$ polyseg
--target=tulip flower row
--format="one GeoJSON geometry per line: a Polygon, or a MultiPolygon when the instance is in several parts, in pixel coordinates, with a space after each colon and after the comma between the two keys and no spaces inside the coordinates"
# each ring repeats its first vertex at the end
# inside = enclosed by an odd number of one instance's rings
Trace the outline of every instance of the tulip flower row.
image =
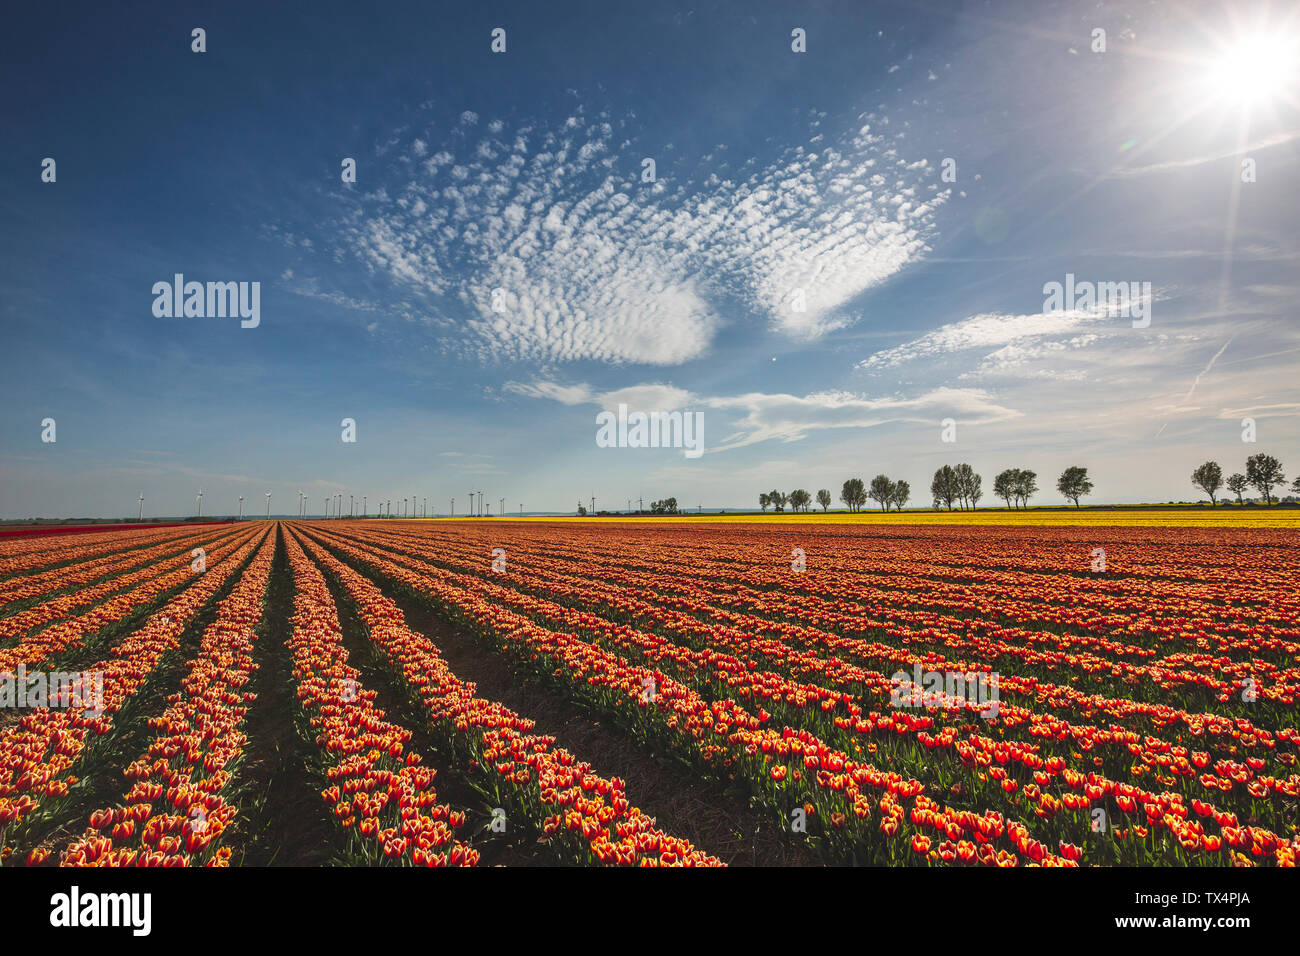
{"type": "MultiPolygon", "coordinates": [[[[822,658],[803,653],[793,657],[789,646],[756,643],[749,635],[771,631],[767,621],[741,614],[716,611],[697,593],[688,598],[673,599],[668,592],[690,590],[690,583],[676,586],[669,580],[653,580],[653,587],[637,588],[621,587],[611,583],[615,575],[594,570],[591,576],[549,572],[545,560],[527,558],[514,561],[509,572],[494,575],[494,580],[545,595],[561,603],[592,609],[655,629],[667,627],[666,617],[677,622],[677,631],[687,635],[698,632],[699,617],[713,625],[712,635],[735,633],[731,628],[739,628],[744,632],[735,636],[734,646],[746,651],[776,648],[764,661],[785,673],[810,674],[832,685],[851,688],[866,681],[878,693],[888,690],[888,684],[880,685],[880,673],[868,672],[834,657],[822,658]]],[[[1087,749],[1108,743],[1125,751],[1143,738],[1134,733],[1116,733],[1086,725],[1071,726],[1068,721],[1053,721],[1053,735],[1087,741],[1087,749]]],[[[1245,767],[1243,783],[1255,782],[1251,795],[1261,797],[1275,790],[1287,795],[1296,794],[1300,779],[1293,773],[1280,780],[1262,774],[1256,782],[1256,772],[1268,764],[1257,756],[1245,767]]],[[[937,666],[935,657],[921,658],[889,645],[879,645],[883,655],[874,661],[886,674],[922,663],[928,668],[937,666]]],[[[1242,721],[1236,728],[1231,720],[1218,720],[1220,734],[1228,741],[1240,740],[1242,735],[1232,736],[1233,729],[1245,730],[1247,736],[1261,741],[1268,756],[1274,744],[1271,734],[1242,721]]],[[[1033,724],[1040,718],[1033,710],[1002,704],[1001,725],[1033,724]]],[[[804,631],[805,647],[819,653],[844,642],[836,634],[804,631]]],[[[1042,687],[1007,676],[1001,686],[1002,693],[1020,693],[1031,703],[1042,687]]],[[[1182,762],[1183,772],[1190,776],[1189,749],[1155,740],[1155,752],[1173,750],[1165,764],[1182,762]]],[[[444,550],[433,552],[446,567],[459,567],[457,555],[444,550]]],[[[1294,751],[1287,750],[1278,769],[1283,773],[1294,766],[1294,751]]],[[[768,595],[765,609],[788,599],[783,595],[768,595]]],[[[980,669],[964,662],[947,668],[964,672],[980,669]]],[[[1282,734],[1282,741],[1295,747],[1296,737],[1282,734]]],[[[815,609],[804,617],[821,623],[815,609]]],[[[471,558],[481,565],[481,554],[471,558]]],[[[1212,786],[1223,790],[1221,781],[1212,786]]],[[[905,643],[915,635],[905,635],[905,643]]]]}
{"type": "MultiPolygon", "coordinates": [[[[959,617],[1030,623],[1051,629],[1065,626],[1104,627],[1127,641],[1105,645],[1115,654],[1148,654],[1163,642],[1182,640],[1226,653],[1288,661],[1295,657],[1300,601],[1284,583],[1296,571],[1294,549],[1252,550],[1257,540],[1242,530],[1238,552],[1270,554],[1276,573],[1243,581],[1236,570],[1230,582],[1214,585],[1187,582],[1185,568],[1168,578],[1122,577],[1108,574],[1064,573],[1060,544],[1050,573],[1025,573],[978,566],[983,554],[958,550],[962,540],[944,543],[959,552],[940,565],[933,560],[909,560],[907,547],[864,548],[834,537],[822,541],[819,528],[814,551],[807,532],[746,537],[746,552],[711,546],[707,537],[692,532],[689,550],[679,556],[658,536],[646,547],[596,547],[541,534],[547,557],[569,558],[602,575],[646,571],[679,581],[685,578],[720,590],[763,595],[774,589],[795,597],[818,593],[835,603],[851,602],[940,609],[959,617]],[[809,548],[809,573],[797,577],[789,573],[789,549],[770,544],[772,537],[809,548]],[[1034,601],[1017,600],[1023,594],[1033,595],[1034,601]]],[[[1129,573],[1132,548],[1111,555],[1129,573]]],[[[1077,646],[1086,647],[1093,637],[1073,634],[1077,646]]],[[[1214,554],[1222,555],[1222,543],[1216,540],[1214,554]]],[[[1072,557],[1089,552],[1076,546],[1072,557]]],[[[1005,543],[995,553],[1006,555],[1005,543]]]]}
{"type": "Polygon", "coordinates": [[[18,538],[0,543],[0,575],[6,576],[20,574],[55,565],[118,553],[171,539],[179,539],[193,534],[196,529],[185,527],[170,527],[163,529],[116,531],[94,534],[61,535],[27,538],[18,538]]]}
{"type": "Polygon", "coordinates": [[[179,553],[189,555],[194,546],[202,545],[214,539],[210,532],[199,532],[176,538],[158,544],[86,559],[74,564],[64,565],[47,571],[14,578],[0,585],[0,604],[9,605],[30,600],[84,585],[102,578],[147,566],[179,553]]]}
{"type": "MultiPolygon", "coordinates": [[[[881,605],[936,612],[944,615],[1029,625],[1047,630],[1052,639],[1059,639],[1062,627],[1080,628],[1085,632],[1068,635],[1073,646],[1099,648],[1122,656],[1153,657],[1164,641],[1183,641],[1194,646],[1253,657],[1270,652],[1277,660],[1291,660],[1300,649],[1296,610],[1287,593],[1254,585],[1189,586],[1185,580],[1140,580],[1080,574],[1029,575],[1018,572],[986,572],[977,579],[951,580],[953,574],[969,575],[971,571],[919,562],[891,561],[886,569],[861,568],[850,563],[854,556],[835,553],[835,565],[818,562],[809,573],[795,578],[782,554],[773,552],[760,564],[751,563],[739,571],[732,562],[720,563],[696,556],[689,558],[689,581],[719,595],[760,599],[773,590],[800,600],[810,596],[833,605],[851,604],[867,610],[881,605]],[[1101,639],[1091,631],[1102,632],[1121,641],[1101,639]],[[1261,638],[1260,626],[1267,627],[1269,636],[1261,638]]],[[[570,550],[548,550],[547,558],[578,560],[591,573],[634,582],[641,575],[681,582],[684,567],[626,550],[601,557],[570,550]]]]}
{"type": "MultiPolygon", "coordinates": [[[[75,617],[63,617],[59,608],[49,608],[45,605],[30,609],[33,615],[53,623],[21,639],[15,646],[0,648],[0,672],[14,673],[20,664],[30,667],[48,660],[73,648],[80,647],[104,627],[126,619],[174,589],[181,587],[203,574],[193,569],[189,554],[179,560],[162,562],[161,570],[156,566],[121,576],[98,587],[81,591],[83,595],[93,593],[102,598],[105,592],[122,591],[100,601],[75,617]]],[[[204,557],[204,565],[219,560],[236,548],[246,534],[221,538],[204,557]]],[[[70,597],[66,603],[84,605],[88,602],[70,597]]],[[[64,606],[64,598],[50,604],[64,606]]],[[[0,620],[0,633],[4,624],[13,618],[0,620]]],[[[13,617],[25,618],[26,611],[13,617]]],[[[17,632],[10,627],[9,636],[17,632]]]]}
{"type": "MultiPolygon", "coordinates": [[[[855,646],[885,653],[885,660],[871,660],[874,665],[896,669],[897,665],[911,666],[911,655],[897,647],[839,638],[838,634],[872,630],[899,640],[904,647],[917,647],[927,642],[923,630],[895,626],[887,621],[856,619],[807,594],[795,598],[782,592],[768,591],[748,607],[760,615],[770,615],[779,610],[782,618],[836,629],[836,634],[795,625],[796,630],[780,628],[802,637],[801,645],[817,651],[829,642],[851,653],[855,646]]],[[[1269,733],[1242,719],[1217,718],[1213,715],[1189,715],[1173,707],[1080,695],[1073,687],[1055,687],[1032,678],[1022,681],[1030,701],[1056,695],[1083,700],[1088,713],[1097,710],[1101,699],[1115,716],[1130,720],[1149,712],[1151,725],[1158,728],[1180,719],[1201,734],[1200,724],[1208,723],[1209,733],[1235,738],[1258,736],[1267,750],[1274,746],[1269,733]]],[[[711,595],[688,581],[661,576],[647,579],[645,588],[634,592],[637,597],[687,611],[708,621],[776,632],[770,618],[757,619],[725,610],[710,603],[711,595]],[[687,595],[675,601],[672,594],[687,595]]],[[[598,565],[573,576],[580,592],[586,591],[595,577],[611,584],[621,578],[618,572],[598,565]]],[[[545,560],[515,555],[509,566],[532,580],[547,564],[545,560]]],[[[435,550],[425,548],[420,554],[430,559],[444,562],[458,553],[455,548],[445,545],[435,550]]],[[[1288,766],[1294,766],[1294,746],[1300,739],[1283,727],[1279,733],[1280,741],[1292,744],[1285,756],[1288,766]]],[[[938,646],[961,647],[961,634],[947,632],[938,646]]],[[[468,565],[482,567],[482,550],[462,555],[468,565]]],[[[1003,692],[1017,693],[1021,679],[1004,677],[1003,692]]],[[[926,660],[935,662],[944,660],[932,650],[926,660]]],[[[968,662],[949,663],[952,670],[968,662]]],[[[728,606],[742,606],[736,601],[728,606]]]]}
{"type": "Polygon", "coordinates": [[[133,588],[138,584],[160,576],[170,569],[183,566],[188,568],[192,560],[188,553],[147,565],[135,571],[119,575],[93,586],[78,589],[66,594],[61,594],[35,606],[0,619],[0,641],[29,633],[33,629],[49,622],[66,618],[76,609],[96,606],[107,596],[133,588]]]}
{"type": "Polygon", "coordinates": [[[720,861],[655,828],[654,821],[630,803],[621,780],[603,778],[563,749],[555,747],[553,738],[532,733],[535,724],[499,704],[474,696],[473,687],[456,678],[431,641],[407,628],[401,610],[374,585],[319,547],[308,545],[314,559],[337,577],[370,630],[370,637],[401,672],[428,714],[431,724],[453,739],[465,756],[496,775],[495,791],[514,791],[517,803],[549,839],[562,832],[574,835],[573,843],[586,849],[585,862],[625,865],[662,865],[717,866],[720,861]]]}
{"type": "MultiPolygon", "coordinates": [[[[551,610],[548,614],[543,603],[529,608],[527,600],[513,599],[502,589],[495,589],[491,592],[494,600],[514,606],[524,605],[521,609],[530,612],[530,617],[536,617],[540,607],[542,616],[573,626],[577,626],[587,631],[598,630],[605,623],[588,615],[576,618],[561,611],[551,610]]],[[[823,692],[821,688],[795,685],[794,696],[799,707],[820,701],[823,708],[836,704],[836,695],[832,692],[823,692]]],[[[973,753],[982,751],[987,756],[996,751],[1002,751],[1005,745],[996,743],[992,739],[975,736],[965,743],[965,747],[973,753]]],[[[874,692],[881,694],[888,692],[889,686],[881,675],[868,672],[862,672],[852,676],[862,687],[871,687],[874,682],[874,692]]],[[[891,729],[896,722],[877,714],[866,715],[866,720],[859,720],[856,728],[859,733],[872,730],[880,726],[891,729]]],[[[1097,798],[1106,796],[1118,787],[1126,787],[1092,775],[1088,778],[1088,785],[1101,788],[1097,798]]],[[[1284,842],[1262,828],[1256,828],[1251,835],[1260,837],[1257,846],[1272,847],[1284,842]]],[[[680,668],[690,657],[692,652],[678,648],[674,654],[657,656],[656,662],[661,664],[669,656],[680,668]]],[[[743,633],[733,633],[731,644],[735,649],[743,650],[747,643],[752,646],[754,638],[743,633]]],[[[1154,796],[1139,788],[1129,786],[1124,793],[1136,799],[1149,802],[1155,800],[1154,796]]],[[[1036,748],[1025,748],[1022,755],[1025,759],[1036,760],[1041,767],[1042,760],[1034,754],[1036,748]]],[[[584,583],[589,590],[598,591],[601,586],[589,580],[584,583]]],[[[710,642],[715,644],[721,635],[716,630],[709,633],[710,642]]],[[[1054,770],[1058,773],[1064,770],[1064,763],[1057,758],[1054,770]]],[[[1004,787],[1009,793],[1015,791],[1014,781],[1007,781],[1004,787]]],[[[780,699],[780,689],[778,685],[777,694],[766,696],[765,700],[780,699]]],[[[924,741],[928,749],[936,745],[933,738],[924,741]]],[[[999,762],[1005,762],[1008,758],[1006,751],[999,754],[999,762]]],[[[686,632],[690,631],[692,621],[688,620],[682,625],[686,632]]],[[[1285,849],[1278,856],[1280,863],[1290,851],[1285,849]]],[[[549,591],[554,590],[553,583],[547,583],[544,588],[549,591]]],[[[705,662],[700,669],[706,672],[709,665],[705,662]]],[[[493,579],[505,577],[507,575],[492,575],[493,579]]],[[[787,700],[792,695],[787,687],[786,692],[787,700]]],[[[1084,780],[1084,776],[1076,774],[1077,780],[1084,780]]],[[[950,739],[945,742],[950,746],[955,741],[950,739]]],[[[1046,773],[1047,778],[1051,779],[1052,773],[1046,773]]],[[[708,653],[702,655],[707,662],[708,653]]],[[[1134,744],[1129,739],[1128,743],[1131,748],[1134,744]]],[[[1240,768],[1248,773],[1248,768],[1240,768]]],[[[746,666],[754,667],[752,662],[746,666]]],[[[929,725],[922,722],[921,727],[929,725]]],[[[1283,793],[1287,785],[1283,784],[1283,793]]],[[[1184,756],[1183,763],[1188,763],[1184,756]]],[[[1190,763],[1187,770],[1190,774],[1190,763]]],[[[622,611],[629,610],[625,606],[622,611]]],[[[623,615],[622,620],[628,619],[623,615]]]]}
{"type": "MultiPolygon", "coordinates": [[[[859,632],[901,622],[916,631],[939,631],[931,643],[941,647],[954,629],[963,632],[963,639],[985,641],[979,647],[981,660],[992,654],[1019,655],[1030,665],[1049,673],[1081,667],[1109,680],[1117,666],[1123,679],[1145,682],[1167,689],[1182,684],[1209,687],[1224,701],[1241,691],[1248,681],[1259,698],[1290,706],[1300,688],[1300,669],[1292,663],[1291,642],[1276,638],[1245,644],[1251,655],[1241,662],[1205,654],[1176,653],[1138,666],[1116,659],[1125,656],[1154,657],[1156,651],[1097,636],[1064,634],[1007,626],[964,610],[959,617],[906,608],[883,593],[878,604],[861,605],[850,590],[828,602],[803,591],[811,575],[801,575],[773,570],[773,560],[760,571],[749,572],[773,590],[756,590],[753,601],[769,613],[779,610],[805,621],[809,604],[825,608],[838,619],[839,629],[852,631],[856,616],[859,632]],[[1265,644],[1287,667],[1259,658],[1265,644]],[[1070,653],[1076,648],[1101,650],[1105,656],[1088,653],[1070,653]]],[[[673,580],[709,581],[707,561],[694,561],[688,575],[663,575],[673,580]]],[[[587,575],[606,577],[620,573],[607,567],[583,568],[587,575]]],[[[634,567],[635,557],[625,550],[621,561],[634,567]]],[[[465,547],[464,540],[450,545],[439,542],[439,547],[465,547]]]]}
{"type": "Polygon", "coordinates": [[[349,664],[335,605],[320,570],[307,558],[295,536],[286,535],[286,546],[296,589],[290,643],[296,694],[330,766],[322,798],[331,806],[335,819],[352,837],[351,845],[359,862],[370,864],[381,862],[432,867],[476,865],[480,854],[454,835],[466,822],[466,814],[438,802],[433,783],[435,770],[421,766],[420,754],[405,749],[412,732],[387,720],[382,709],[374,704],[375,692],[361,687],[360,672],[349,664]]]}
{"type": "MultiPolygon", "coordinates": [[[[519,658],[536,660],[538,669],[561,680],[572,694],[621,717],[643,735],[659,735],[704,764],[750,781],[761,799],[789,814],[802,810],[806,817],[824,821],[823,838],[839,847],[838,853],[873,852],[901,861],[910,857],[897,847],[907,844],[914,832],[903,820],[905,802],[922,794],[925,784],[850,758],[805,729],[763,727],[772,716],[760,707],[756,716],[729,698],[710,702],[660,669],[629,663],[615,652],[639,647],[662,654],[664,661],[683,659],[681,650],[646,638],[625,626],[591,622],[600,633],[600,645],[582,640],[573,633],[547,629],[502,604],[512,598],[507,589],[484,585],[477,594],[452,583],[444,572],[433,576],[404,566],[364,546],[323,531],[319,535],[341,553],[433,599],[479,633],[517,648],[519,658]],[[878,829],[886,837],[883,847],[871,839],[871,796],[892,795],[878,829]]],[[[1014,865],[1021,862],[1074,866],[1073,862],[1028,837],[1017,846],[1000,813],[978,813],[945,807],[912,817],[912,828],[931,828],[978,846],[1002,839],[1015,848],[980,852],[977,861],[986,865],[1014,865]]],[[[716,683],[752,693],[766,675],[751,680],[740,663],[712,654],[716,683]]],[[[928,845],[921,857],[940,863],[939,850],[928,845]]],[[[856,706],[841,700],[848,715],[855,716],[856,706]]]]}
{"type": "MultiPolygon", "coordinates": [[[[1295,569],[1297,562],[1293,531],[1283,529],[1166,527],[1157,529],[1124,527],[955,527],[839,525],[753,527],[740,532],[735,526],[694,525],[689,532],[670,524],[660,527],[634,526],[634,539],[662,552],[668,562],[697,551],[704,559],[733,563],[740,574],[751,564],[770,564],[767,549],[780,556],[810,537],[818,543],[817,553],[852,558],[842,565],[887,569],[916,559],[932,568],[949,567],[959,575],[981,579],[1000,572],[1058,574],[1089,565],[1077,559],[1099,546],[1119,562],[1126,577],[1258,585],[1295,569]]],[[[550,543],[560,541],[585,547],[614,549],[627,536],[627,526],[609,527],[602,533],[572,535],[568,526],[534,526],[521,533],[521,539],[550,543]]]]}
{"type": "Polygon", "coordinates": [[[5,827],[24,822],[45,804],[57,804],[78,779],[72,774],[87,749],[113,729],[116,714],[146,682],[165,654],[176,649],[183,631],[253,553],[257,538],[265,534],[259,529],[249,529],[236,543],[237,547],[226,559],[217,562],[113,648],[107,657],[85,669],[103,674],[102,713],[93,714],[77,708],[37,709],[25,714],[18,722],[0,730],[0,844],[5,827]]]}
{"type": "MultiPolygon", "coordinates": [[[[1159,743],[1148,737],[1142,749],[1135,745],[1142,739],[1131,733],[1096,732],[1096,728],[1071,728],[1068,723],[1056,722],[1054,730],[1072,734],[1090,751],[1096,743],[1106,741],[1140,756],[1145,763],[1172,767],[1190,777],[1195,775],[1193,765],[1204,768],[1209,761],[1206,753],[1189,754],[1188,749],[1159,743]]],[[[1299,780],[1293,773],[1288,779],[1280,780],[1251,772],[1263,769],[1264,760],[1253,758],[1245,763],[1221,759],[1215,762],[1216,776],[1203,774],[1199,780],[1212,789],[1229,790],[1234,781],[1246,785],[1252,798],[1263,797],[1274,791],[1288,796],[1295,793],[1299,780]]],[[[1234,733],[1228,740],[1244,739],[1253,744],[1252,737],[1258,734],[1269,744],[1267,731],[1253,730],[1244,720],[1236,723],[1249,734],[1239,734],[1230,720],[1219,721],[1234,733]]],[[[588,600],[608,586],[585,576],[577,579],[578,588],[573,592],[588,600]]],[[[998,723],[1004,725],[1026,722],[1031,715],[1012,707],[1009,711],[1004,702],[998,723]]],[[[513,562],[513,569],[526,568],[523,575],[533,582],[539,577],[534,561],[518,561],[513,562]]],[[[804,657],[800,662],[802,674],[824,666],[822,662],[804,657]]],[[[547,579],[542,587],[548,595],[562,590],[553,579],[547,579]]],[[[631,620],[628,607],[615,607],[620,620],[631,620]]],[[[751,619],[739,622],[747,627],[762,627],[763,622],[751,619]]],[[[1294,754],[1286,753],[1283,764],[1294,767],[1294,754]]],[[[669,587],[669,581],[656,581],[656,585],[663,590],[669,587]]],[[[656,594],[644,591],[640,596],[653,601],[656,594]]],[[[892,664],[909,664],[915,662],[897,658],[892,664]]],[[[1016,680],[1004,676],[1004,689],[1016,680]]],[[[1288,739],[1285,733],[1280,736],[1284,742],[1294,743],[1294,736],[1288,739]]],[[[821,635],[821,640],[835,640],[835,635],[821,635]]],[[[510,575],[492,575],[495,581],[510,575]]],[[[875,693],[883,693],[886,688],[878,686],[875,693]]],[[[601,575],[598,568],[591,573],[601,575]]],[[[750,647],[753,641],[745,638],[750,647]]],[[[832,659],[836,667],[841,663],[832,659]]]]}
{"type": "Polygon", "coordinates": [[[72,842],[59,858],[62,866],[155,866],[226,865],[231,850],[220,845],[221,835],[237,813],[223,793],[231,777],[229,766],[242,755],[246,738],[242,728],[253,694],[245,689],[255,668],[252,657],[256,626],[262,621],[275,541],[268,537],[262,544],[231,593],[218,604],[216,619],[202,634],[197,656],[190,661],[178,693],[171,695],[167,709],[148,723],[158,732],[144,753],[123,772],[133,784],[120,806],[93,811],[84,834],[72,842]]]}
{"type": "MultiPolygon", "coordinates": [[[[495,575],[493,579],[546,596],[567,606],[587,609],[687,641],[701,633],[699,620],[687,614],[663,607],[654,591],[638,592],[631,598],[628,591],[590,578],[576,578],[539,571],[535,562],[517,562],[513,571],[495,575]]],[[[1234,780],[1249,788],[1252,797],[1266,797],[1275,791],[1289,797],[1300,795],[1300,775],[1281,779],[1254,773],[1266,765],[1256,757],[1253,766],[1223,759],[1216,763],[1218,775],[1196,776],[1188,748],[1158,743],[1143,747],[1140,735],[1088,727],[1071,727],[1067,721],[1055,721],[1053,732],[1073,742],[1085,740],[1089,750],[1108,744],[1123,752],[1126,762],[1132,752],[1148,765],[1159,764],[1215,791],[1231,789],[1234,780]]],[[[831,699],[842,689],[855,694],[855,700],[869,694],[889,699],[893,684],[881,673],[850,665],[835,657],[824,658],[807,653],[792,655],[787,644],[756,639],[764,622],[752,619],[736,620],[738,628],[714,626],[707,629],[707,644],[749,657],[747,665],[776,663],[782,672],[795,672],[836,688],[831,699]]],[[[999,717],[1001,726],[1034,723],[1038,716],[1026,709],[1009,706],[999,717]]],[[[898,656],[887,673],[922,663],[918,657],[908,661],[898,656]]],[[[1197,763],[1203,768],[1209,760],[1203,753],[1197,763]]]]}

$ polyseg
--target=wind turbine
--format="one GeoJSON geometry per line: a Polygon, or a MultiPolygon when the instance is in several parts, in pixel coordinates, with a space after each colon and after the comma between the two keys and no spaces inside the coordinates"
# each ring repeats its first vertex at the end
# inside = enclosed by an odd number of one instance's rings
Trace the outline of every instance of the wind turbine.
{"type": "Polygon", "coordinates": [[[139,508],[138,521],[142,521],[142,516],[144,496],[140,493],[139,500],[139,508]]]}
{"type": "Polygon", "coordinates": [[[354,517],[354,501],[353,496],[351,493],[349,496],[349,513],[350,517],[354,517]]]}
{"type": "Polygon", "coordinates": [[[499,514],[504,518],[505,508],[505,499],[504,497],[500,499],[499,498],[500,504],[499,514]]]}
{"type": "Polygon", "coordinates": [[[201,516],[202,500],[203,494],[200,488],[196,497],[198,505],[198,518],[202,519],[201,516]]]}
{"type": "Polygon", "coordinates": [[[363,519],[367,516],[368,507],[367,506],[367,496],[363,496],[363,519]]]}
{"type": "Polygon", "coordinates": [[[271,493],[269,490],[265,495],[267,502],[267,507],[266,516],[269,521],[269,512],[271,501],[271,493]]]}
{"type": "Polygon", "coordinates": [[[427,518],[427,495],[423,499],[423,503],[422,516],[427,518]]]}
{"type": "Polygon", "coordinates": [[[471,490],[469,497],[469,506],[467,516],[473,516],[474,508],[474,494],[471,490]]]}
{"type": "Polygon", "coordinates": [[[596,501],[594,493],[591,498],[591,514],[594,516],[596,513],[596,501]]]}
{"type": "Polygon", "coordinates": [[[454,518],[454,497],[450,499],[450,516],[454,518]]]}
{"type": "Polygon", "coordinates": [[[483,495],[484,493],[481,489],[478,494],[479,494],[479,516],[482,517],[484,512],[483,503],[483,495]]]}
{"type": "Polygon", "coordinates": [[[244,496],[240,495],[239,498],[239,519],[242,520],[243,514],[243,508],[244,496]]]}

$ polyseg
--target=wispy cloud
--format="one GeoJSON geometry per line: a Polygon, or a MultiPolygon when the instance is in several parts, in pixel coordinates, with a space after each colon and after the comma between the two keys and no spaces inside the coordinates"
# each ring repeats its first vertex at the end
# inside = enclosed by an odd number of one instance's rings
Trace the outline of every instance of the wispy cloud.
{"type": "Polygon", "coordinates": [[[1127,310],[1139,307],[1149,310],[1153,302],[1169,299],[1169,290],[1157,290],[1122,302],[1106,302],[1084,309],[1057,310],[1026,314],[982,313],[942,326],[898,346],[877,351],[856,365],[857,369],[870,372],[886,371],[952,354],[981,351],[986,353],[977,367],[959,377],[967,380],[1025,365],[1030,360],[1068,351],[1077,351],[1131,329],[1127,310]]]}
{"type": "Polygon", "coordinates": [[[481,359],[630,362],[672,366],[706,354],[718,330],[733,315],[758,314],[772,327],[797,338],[815,337],[858,320],[848,307],[857,296],[895,274],[926,251],[937,208],[948,198],[926,160],[909,161],[900,154],[901,136],[876,133],[865,116],[856,130],[829,146],[820,134],[761,168],[750,162],[733,169],[723,154],[706,156],[694,174],[665,150],[633,145],[604,115],[589,123],[579,111],[557,126],[489,124],[485,130],[466,118],[436,151],[425,133],[404,147],[411,178],[367,191],[342,225],[340,253],[351,254],[407,292],[419,293],[438,312],[459,317],[452,345],[481,359]],[[656,182],[642,182],[643,158],[657,156],[656,182]]]}
{"type": "Polygon", "coordinates": [[[552,382],[510,383],[505,386],[508,391],[528,397],[549,399],[571,405],[587,404],[613,410],[621,403],[638,411],[712,409],[726,414],[726,432],[718,442],[707,445],[710,451],[732,450],[765,441],[796,442],[819,430],[875,427],[892,422],[938,423],[949,415],[968,424],[987,424],[1020,417],[1020,411],[1000,405],[987,391],[975,388],[934,388],[916,396],[871,397],[843,391],[825,391],[805,395],[753,392],[729,396],[698,395],[664,384],[644,384],[601,393],[586,385],[562,386],[552,382]]]}
{"type": "Polygon", "coordinates": [[[998,313],[979,314],[957,322],[945,325],[899,346],[878,351],[858,364],[859,369],[871,371],[897,368],[905,364],[930,359],[940,355],[970,350],[1012,346],[1026,341],[1076,333],[1087,325],[1097,323],[1106,318],[1105,313],[1094,310],[1071,310],[1043,313],[1014,315],[998,313]]]}
{"type": "Polygon", "coordinates": [[[1222,150],[1211,153],[1136,167],[1114,169],[1111,175],[1117,178],[1128,178],[1157,173],[1165,173],[1171,170],[1198,166],[1219,161],[1248,153],[1258,152],[1271,147],[1285,144],[1300,139],[1300,128],[1272,135],[1227,151],[1222,150]]]}

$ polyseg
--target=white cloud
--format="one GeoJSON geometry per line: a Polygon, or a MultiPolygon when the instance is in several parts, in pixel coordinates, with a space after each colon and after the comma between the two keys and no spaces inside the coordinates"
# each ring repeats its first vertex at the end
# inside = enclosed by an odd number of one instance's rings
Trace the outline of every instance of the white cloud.
{"type": "Polygon", "coordinates": [[[975,349],[1001,348],[989,357],[1000,354],[1007,360],[1026,349],[1019,343],[1055,336],[1069,335],[1087,326],[1095,324],[1107,318],[1103,311],[1071,310],[1019,315],[994,313],[978,314],[958,322],[948,324],[902,345],[877,352],[858,364],[858,368],[866,370],[893,369],[911,362],[933,358],[939,355],[975,349]]]}
{"type": "Polygon", "coordinates": [[[568,405],[588,404],[595,401],[594,393],[587,385],[563,386],[556,383],[544,381],[533,383],[508,382],[503,386],[505,390],[528,397],[550,399],[568,405]]]}
{"type": "Polygon", "coordinates": [[[409,183],[387,185],[364,197],[361,207],[340,229],[346,246],[372,269],[465,314],[456,348],[482,358],[551,361],[595,360],[670,365],[704,356],[725,320],[722,310],[738,300],[741,314],[757,314],[778,331],[806,339],[858,321],[849,307],[854,299],[923,255],[937,209],[946,199],[924,161],[909,163],[897,154],[898,139],[872,132],[868,123],[833,147],[823,142],[791,148],[764,168],[747,163],[737,171],[715,156],[695,179],[660,149],[657,183],[641,183],[641,154],[607,123],[570,116],[558,131],[528,127],[509,131],[499,120],[488,124],[483,138],[470,142],[463,126],[477,125],[477,116],[467,112],[460,132],[425,161],[409,183]]]}
{"type": "Polygon", "coordinates": [[[846,392],[823,392],[800,397],[794,395],[753,393],[733,397],[705,399],[704,404],[709,407],[731,410],[741,413],[735,432],[713,450],[736,448],[772,439],[789,442],[804,439],[811,431],[835,428],[867,428],[893,422],[937,423],[950,415],[965,424],[986,424],[1020,417],[1018,411],[1000,405],[982,389],[939,387],[912,398],[898,397],[871,398],[846,392]]]}
{"type": "Polygon", "coordinates": [[[726,414],[728,433],[710,442],[710,451],[734,449],[769,440],[798,441],[817,430],[872,427],[899,421],[934,424],[951,415],[965,424],[987,424],[1019,417],[1021,412],[999,405],[987,391],[973,388],[935,388],[913,398],[897,396],[872,398],[848,392],[830,391],[801,396],[755,392],[731,396],[702,396],[665,384],[644,384],[601,393],[584,384],[565,386],[548,380],[529,383],[510,382],[505,387],[508,391],[528,397],[549,399],[568,405],[588,404],[613,411],[621,402],[634,411],[696,411],[712,409],[726,414]]]}

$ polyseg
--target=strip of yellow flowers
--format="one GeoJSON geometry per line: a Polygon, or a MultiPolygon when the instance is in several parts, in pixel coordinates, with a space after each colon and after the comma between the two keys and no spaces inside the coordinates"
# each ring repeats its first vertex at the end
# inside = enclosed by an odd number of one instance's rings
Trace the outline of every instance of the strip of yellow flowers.
{"type": "MultiPolygon", "coordinates": [[[[590,517],[560,516],[497,517],[489,520],[510,522],[525,521],[664,523],[849,524],[995,526],[1174,527],[1230,527],[1300,529],[1300,510],[1288,507],[1256,508],[1155,509],[1138,506],[1117,506],[1105,509],[1053,509],[953,511],[910,510],[885,512],[867,510],[857,513],[837,512],[716,514],[664,516],[612,516],[590,517]]],[[[411,519],[417,521],[482,520],[463,518],[411,519]]]]}

